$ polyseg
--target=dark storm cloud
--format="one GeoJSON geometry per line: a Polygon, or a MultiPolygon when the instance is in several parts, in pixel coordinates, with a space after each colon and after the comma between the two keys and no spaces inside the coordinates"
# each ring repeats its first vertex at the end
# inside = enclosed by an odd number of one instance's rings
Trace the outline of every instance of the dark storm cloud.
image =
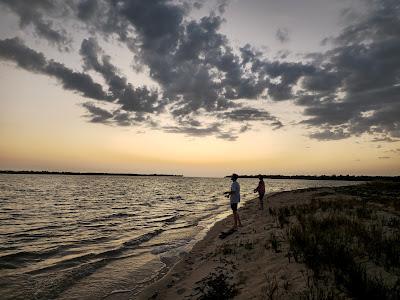
{"type": "Polygon", "coordinates": [[[334,39],[336,46],[331,50],[319,55],[315,62],[319,68],[318,72],[305,77],[302,83],[303,91],[297,95],[297,103],[305,107],[305,115],[309,117],[304,122],[314,127],[319,127],[327,129],[323,134],[310,134],[313,138],[333,139],[344,138],[365,133],[375,135],[377,140],[388,141],[397,141],[400,137],[400,55],[400,5],[397,1],[386,0],[382,1],[370,1],[371,6],[368,14],[349,26],[345,27],[340,35],[334,39]],[[346,128],[346,134],[332,130],[338,125],[346,128]]]}
{"type": "Polygon", "coordinates": [[[143,116],[139,114],[140,115],[135,116],[128,112],[119,109],[109,110],[96,106],[95,104],[90,102],[86,102],[81,105],[86,109],[87,113],[85,116],[90,122],[95,123],[99,123],[107,125],[128,126],[139,123],[143,124],[147,120],[143,116]]]}
{"type": "Polygon", "coordinates": [[[96,106],[92,103],[88,102],[86,102],[81,105],[87,110],[89,114],[85,116],[93,123],[108,123],[111,118],[114,117],[112,113],[106,110],[96,106]]]}
{"type": "Polygon", "coordinates": [[[37,35],[45,39],[50,43],[55,44],[61,49],[66,50],[68,49],[69,40],[64,29],[55,27],[53,21],[45,17],[45,15],[55,17],[62,15],[64,11],[60,11],[56,2],[49,0],[36,0],[27,2],[23,0],[0,0],[0,4],[6,7],[19,16],[20,25],[21,29],[25,29],[28,25],[32,25],[37,35]]]}
{"type": "Polygon", "coordinates": [[[278,28],[275,35],[276,38],[279,42],[284,43],[289,41],[289,32],[287,28],[278,28]]]}
{"type": "Polygon", "coordinates": [[[117,109],[119,110],[114,111],[113,118],[115,124],[119,126],[130,126],[134,124],[140,123],[142,124],[146,122],[144,121],[148,122],[147,121],[146,117],[145,119],[142,114],[137,114],[133,117],[131,113],[121,110],[117,109]]]}
{"type": "Polygon", "coordinates": [[[101,85],[97,83],[95,83],[89,75],[71,70],[66,67],[62,64],[51,60],[48,63],[43,73],[54,77],[59,80],[62,85],[64,89],[79,92],[85,97],[100,100],[111,100],[114,98],[104,92],[101,85]]]}
{"type": "MultiPolygon", "coordinates": [[[[254,87],[262,87],[257,92],[258,96],[267,89],[267,94],[271,99],[276,101],[292,99],[294,98],[294,88],[299,82],[299,80],[306,76],[315,75],[318,70],[315,66],[308,64],[292,62],[271,61],[263,58],[261,52],[254,50],[250,45],[246,45],[240,49],[242,61],[241,62],[243,66],[249,65],[253,78],[256,76],[258,85],[254,85],[254,87]]],[[[254,79],[253,82],[257,82],[254,79]]]]}
{"type": "MultiPolygon", "coordinates": [[[[202,18],[198,21],[191,21],[186,24],[180,23],[176,26],[176,18],[172,18],[172,22],[168,22],[171,29],[169,35],[151,34],[143,34],[150,31],[146,29],[147,24],[141,23],[143,35],[141,37],[143,45],[137,54],[143,64],[147,65],[150,70],[150,76],[161,85],[165,96],[172,104],[172,114],[177,117],[192,113],[203,109],[208,112],[222,111],[237,106],[232,100],[243,98],[254,99],[260,96],[266,87],[266,80],[255,74],[246,73],[242,67],[240,57],[234,54],[232,49],[229,45],[226,37],[218,32],[223,21],[219,16],[212,15],[202,18]]],[[[177,13],[170,16],[181,16],[177,13]]]]}
{"type": "MultiPolygon", "coordinates": [[[[223,109],[232,105],[222,96],[222,86],[220,82],[216,82],[217,74],[212,73],[213,66],[203,59],[198,58],[210,48],[220,51],[221,47],[226,43],[226,38],[216,32],[223,20],[218,17],[207,17],[198,22],[194,21],[187,24],[183,24],[184,11],[182,7],[166,1],[153,1],[149,3],[141,1],[120,1],[118,7],[113,7],[127,23],[127,28],[134,28],[136,35],[134,45],[127,43],[135,53],[137,62],[147,66],[150,70],[150,76],[161,85],[165,96],[170,102],[174,102],[174,115],[185,114],[203,108],[210,112],[216,109],[223,109]]],[[[217,54],[212,55],[214,60],[218,59],[221,66],[230,62],[226,58],[223,62],[217,54]]],[[[228,58],[228,54],[224,57],[228,58]]]]}
{"type": "Polygon", "coordinates": [[[76,7],[77,11],[77,15],[79,19],[84,20],[88,20],[94,17],[99,7],[99,1],[95,0],[83,0],[78,3],[76,7]]]}
{"type": "Polygon", "coordinates": [[[260,70],[265,73],[272,78],[278,80],[278,83],[271,83],[269,86],[269,92],[272,99],[277,100],[283,100],[292,98],[293,94],[293,88],[303,76],[309,76],[315,74],[316,70],[313,66],[300,63],[283,62],[275,61],[272,62],[266,61],[261,64],[262,69],[260,70]]]}
{"type": "Polygon", "coordinates": [[[0,59],[12,61],[16,63],[20,68],[37,73],[44,74],[56,78],[62,85],[64,89],[78,92],[88,98],[100,100],[112,100],[112,97],[103,91],[102,87],[99,83],[95,83],[89,75],[71,70],[66,67],[62,64],[52,60],[48,61],[43,54],[35,51],[25,46],[22,41],[16,38],[10,39],[0,40],[0,59]]]}
{"type": "Polygon", "coordinates": [[[116,67],[112,65],[110,61],[112,59],[108,56],[104,55],[100,58],[98,56],[102,54],[102,50],[94,38],[91,38],[83,40],[81,45],[80,52],[84,62],[84,70],[90,70],[92,69],[101,74],[109,85],[111,90],[115,93],[122,89],[126,86],[127,82],[126,78],[123,78],[117,75],[118,71],[116,67]]]}
{"type": "MultiPolygon", "coordinates": [[[[150,76],[159,86],[158,90],[131,84],[111,62],[111,58],[104,53],[94,38],[86,38],[80,48],[85,70],[93,70],[103,77],[108,87],[108,94],[86,74],[73,71],[61,64],[47,60],[43,55],[25,47],[15,40],[1,41],[1,58],[15,61],[21,68],[58,78],[65,89],[78,91],[88,98],[103,100],[113,100],[119,107],[118,113],[112,110],[112,116],[103,120],[125,126],[140,121],[155,124],[154,120],[148,121],[151,115],[156,116],[161,112],[167,112],[176,121],[176,126],[162,127],[167,131],[199,136],[212,135],[227,139],[236,139],[236,134],[223,129],[222,125],[207,126],[195,118],[199,113],[216,118],[223,118],[228,125],[240,122],[266,122],[275,129],[283,126],[280,120],[263,110],[245,107],[236,100],[268,98],[274,101],[290,100],[303,107],[305,119],[300,123],[307,126],[311,132],[310,137],[321,140],[335,140],[368,133],[376,140],[396,141],[400,139],[399,103],[400,85],[400,4],[394,0],[365,0],[370,4],[366,15],[355,19],[336,37],[328,38],[333,48],[325,53],[313,53],[305,56],[305,62],[287,62],[285,54],[271,60],[248,44],[236,51],[221,30],[224,19],[215,12],[198,20],[191,20],[186,16],[190,7],[200,8],[204,1],[80,0],[61,1],[37,0],[28,3],[24,1],[0,0],[2,4],[19,16],[22,28],[31,25],[37,35],[60,47],[69,44],[62,22],[56,22],[57,18],[79,21],[91,33],[105,38],[116,37],[132,51],[137,67],[147,67],[150,76]]],[[[280,28],[275,35],[279,41],[284,42],[289,40],[288,29],[280,28]]],[[[216,10],[222,15],[229,1],[216,1],[216,10]]],[[[100,113],[99,120],[109,115],[88,106],[89,113],[100,113]]]]}
{"type": "MultiPolygon", "coordinates": [[[[338,37],[334,38],[334,42],[342,45],[359,44],[368,41],[377,41],[384,40],[388,38],[393,38],[398,39],[400,35],[399,16],[400,3],[396,0],[364,0],[369,11],[367,14],[358,17],[357,21],[344,28],[338,37]]],[[[348,9],[348,13],[352,14],[352,11],[348,9]]]]}
{"type": "Polygon", "coordinates": [[[226,100],[222,94],[222,84],[218,79],[219,68],[225,68],[228,73],[233,58],[227,57],[232,53],[227,53],[222,59],[220,51],[225,42],[225,37],[217,33],[222,20],[218,17],[202,18],[199,23],[194,21],[189,23],[186,28],[182,28],[181,36],[178,44],[178,40],[173,40],[169,44],[177,45],[174,52],[163,53],[163,49],[155,53],[153,48],[149,51],[146,49],[140,53],[143,60],[150,68],[150,74],[155,80],[161,84],[167,97],[172,101],[175,99],[183,99],[177,105],[175,114],[190,112],[203,108],[207,111],[217,110],[220,108],[224,109],[227,104],[226,100]],[[215,73],[211,72],[213,67],[215,68],[215,73]]]}
{"type": "Polygon", "coordinates": [[[35,51],[25,46],[21,40],[17,38],[10,39],[0,40],[0,55],[1,59],[14,61],[19,67],[29,71],[36,72],[44,72],[45,67],[47,63],[45,56],[41,53],[35,51]]]}
{"type": "MultiPolygon", "coordinates": [[[[218,116],[219,119],[223,119],[242,123],[243,122],[262,122],[263,124],[267,124],[273,128],[274,130],[282,128],[284,126],[282,122],[276,117],[270,114],[269,112],[262,110],[249,107],[245,107],[241,108],[235,109],[228,112],[220,113],[218,116]]],[[[245,132],[251,128],[251,124],[246,124],[239,129],[239,133],[245,132]]]]}
{"type": "MultiPolygon", "coordinates": [[[[149,2],[135,0],[107,1],[81,0],[83,1],[69,1],[67,6],[64,2],[49,2],[47,6],[25,8],[31,12],[38,12],[41,18],[47,12],[49,16],[54,15],[55,5],[65,16],[74,17],[84,23],[91,32],[96,32],[107,37],[114,34],[134,52],[136,63],[149,67],[149,75],[161,86],[162,94],[155,90],[150,90],[146,87],[133,87],[111,62],[111,58],[103,53],[95,39],[91,38],[83,40],[80,51],[84,62],[84,70],[93,70],[102,75],[109,88],[109,97],[115,98],[115,103],[120,104],[123,112],[159,113],[169,104],[171,114],[178,123],[187,116],[204,111],[212,116],[229,109],[240,107],[234,100],[243,98],[256,100],[266,90],[268,83],[265,73],[254,73],[245,70],[240,56],[236,55],[230,46],[227,37],[219,32],[223,19],[219,16],[212,14],[197,21],[185,21],[184,17],[187,12],[187,5],[182,5],[178,2],[158,0],[149,2]]],[[[63,66],[51,62],[49,75],[59,77],[63,66]]],[[[217,1],[217,9],[222,14],[229,1],[217,1]]],[[[63,83],[65,88],[72,89],[71,75],[63,83]]],[[[192,130],[193,134],[201,135],[203,131],[192,130]]],[[[21,10],[13,10],[22,18],[21,10]]],[[[250,120],[255,118],[249,114],[250,120]]]]}
{"type": "Polygon", "coordinates": [[[313,91],[321,93],[328,92],[333,92],[341,86],[342,82],[342,77],[338,72],[330,71],[323,69],[315,71],[311,76],[304,76],[302,81],[302,85],[305,89],[309,91],[313,91]]]}
{"type": "Polygon", "coordinates": [[[163,108],[158,102],[158,92],[150,90],[145,86],[135,88],[129,83],[125,77],[118,75],[119,71],[111,62],[111,57],[107,55],[104,55],[102,50],[94,38],[90,38],[88,39],[84,39],[81,45],[80,54],[82,55],[84,63],[84,68],[88,70],[92,69],[101,74],[109,86],[110,93],[117,99],[117,103],[121,105],[123,109],[127,111],[144,112],[152,113],[153,112],[158,111],[163,108]]]}

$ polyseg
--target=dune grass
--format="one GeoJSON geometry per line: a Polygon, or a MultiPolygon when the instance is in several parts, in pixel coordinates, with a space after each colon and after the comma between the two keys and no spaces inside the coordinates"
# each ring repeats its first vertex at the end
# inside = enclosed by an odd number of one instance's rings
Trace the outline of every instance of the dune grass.
{"type": "MultiPolygon", "coordinates": [[[[215,248],[210,255],[219,265],[209,272],[207,276],[197,282],[192,294],[191,299],[231,299],[237,296],[244,298],[243,288],[255,274],[264,274],[263,281],[253,293],[262,299],[288,299],[310,300],[353,299],[400,299],[400,183],[374,182],[356,186],[318,189],[309,189],[291,192],[294,198],[305,192],[304,201],[293,201],[291,206],[271,205],[267,211],[257,214],[257,218],[265,218],[265,224],[258,227],[246,226],[241,234],[226,240],[215,248]],[[254,269],[242,270],[232,262],[240,261],[246,264],[259,260],[267,259],[272,262],[276,258],[282,265],[286,255],[288,262],[286,267],[302,274],[293,275],[285,272],[273,273],[255,265],[254,269]],[[292,268],[287,266],[295,263],[303,265],[292,268]],[[251,234],[257,232],[256,236],[247,235],[246,231],[251,234]]],[[[286,203],[292,203],[288,198],[286,203]]]]}
{"type": "Polygon", "coordinates": [[[293,257],[296,261],[305,263],[313,272],[314,284],[313,283],[314,295],[306,294],[305,299],[336,299],[344,295],[357,299],[400,299],[400,224],[399,207],[400,183],[370,183],[363,185],[339,188],[335,188],[336,192],[343,195],[342,200],[329,201],[329,193],[321,195],[312,200],[310,204],[281,208],[277,213],[277,220],[281,227],[288,226],[286,231],[289,244],[289,257],[293,257]],[[334,283],[336,291],[327,293],[325,288],[322,296],[313,297],[319,293],[318,284],[321,280],[334,283]]]}
{"type": "Polygon", "coordinates": [[[232,299],[238,292],[234,285],[230,281],[233,279],[222,272],[212,273],[201,281],[198,289],[200,294],[197,300],[226,299],[232,299]]]}

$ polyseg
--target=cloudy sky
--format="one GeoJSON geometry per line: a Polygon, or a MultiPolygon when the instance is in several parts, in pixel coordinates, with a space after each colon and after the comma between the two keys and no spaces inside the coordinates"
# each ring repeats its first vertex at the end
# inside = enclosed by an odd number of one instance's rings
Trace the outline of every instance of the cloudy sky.
{"type": "Polygon", "coordinates": [[[345,174],[400,175],[400,4],[398,0],[154,0],[0,0],[0,169],[16,169],[154,173],[176,173],[191,176],[220,176],[231,173],[306,174],[345,174]]]}

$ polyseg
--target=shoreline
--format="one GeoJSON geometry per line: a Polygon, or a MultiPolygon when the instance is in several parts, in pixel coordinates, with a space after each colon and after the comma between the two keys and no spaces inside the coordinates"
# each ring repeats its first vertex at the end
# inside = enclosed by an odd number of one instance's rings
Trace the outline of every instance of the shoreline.
{"type": "MultiPolygon", "coordinates": [[[[207,245],[222,242],[228,241],[235,236],[236,233],[229,237],[223,240],[219,240],[218,235],[223,231],[225,231],[230,228],[233,222],[232,220],[232,213],[230,210],[225,213],[226,215],[208,227],[202,234],[202,238],[196,240],[188,252],[185,252],[182,256],[178,257],[172,265],[166,267],[166,271],[158,274],[151,280],[152,282],[139,292],[131,291],[116,291],[102,298],[107,300],[130,299],[177,299],[184,298],[184,295],[177,293],[173,296],[165,295],[165,293],[172,288],[171,282],[175,282],[175,279],[178,273],[182,272],[182,269],[192,269],[191,265],[193,265],[193,256],[202,252],[207,248],[207,245]],[[154,294],[158,293],[156,297],[154,294]]],[[[310,191],[314,192],[323,189],[328,189],[325,187],[320,187],[316,188],[309,188],[267,193],[264,198],[265,211],[258,211],[261,213],[268,213],[268,201],[272,198],[282,195],[284,195],[306,191],[310,191]]],[[[252,212],[258,205],[258,197],[247,200],[246,203],[239,207],[239,213],[242,217],[243,213],[248,210],[252,212]]],[[[277,208],[283,204],[276,203],[271,207],[277,208]]],[[[249,220],[242,220],[243,224],[249,220]]],[[[238,231],[243,230],[241,227],[238,231]]],[[[286,200],[284,203],[287,204],[286,200]]]]}
{"type": "MultiPolygon", "coordinates": [[[[356,270],[361,270],[365,286],[358,291],[353,291],[351,286],[342,286],[342,282],[335,282],[336,276],[332,276],[327,270],[331,269],[336,272],[335,265],[324,269],[324,259],[315,254],[314,267],[306,258],[306,249],[293,250],[296,245],[293,233],[299,222],[291,212],[299,212],[307,218],[324,218],[325,210],[336,209],[337,214],[350,213],[351,219],[372,229],[377,218],[371,214],[377,214],[384,224],[392,222],[397,227],[389,228],[389,232],[395,231],[393,245],[397,245],[399,233],[400,215],[397,204],[393,198],[396,193],[373,200],[365,207],[364,196],[369,197],[381,189],[379,185],[373,190],[374,182],[350,187],[321,187],[269,193],[264,201],[264,211],[258,209],[258,198],[248,200],[239,210],[243,225],[239,230],[224,239],[219,239],[219,234],[232,226],[231,214],[215,223],[208,231],[205,236],[194,245],[191,251],[182,256],[160,279],[136,294],[124,293],[106,299],[206,299],[214,292],[224,299],[299,299],[305,296],[328,295],[345,299],[350,295],[360,293],[374,293],[378,295],[398,295],[393,284],[399,280],[397,273],[374,264],[375,260],[361,260],[352,253],[356,270]],[[394,207],[389,208],[376,201],[389,201],[394,207]],[[371,283],[376,281],[374,292],[368,290],[371,283]],[[383,278],[379,283],[376,278],[383,278]],[[365,210],[369,212],[370,216],[366,215],[365,210]],[[308,210],[308,215],[302,214],[308,210]],[[320,284],[321,276],[324,278],[320,284]]],[[[339,230],[340,222],[333,227],[334,234],[339,230]]],[[[388,235],[384,227],[383,236],[388,235]]],[[[332,211],[327,216],[331,219],[332,211]]],[[[345,243],[344,247],[351,246],[345,243]]],[[[340,254],[338,260],[342,260],[340,254]]]]}
{"type": "MultiPolygon", "coordinates": [[[[218,214],[212,218],[207,220],[206,224],[204,224],[204,228],[197,233],[189,243],[181,247],[179,247],[175,250],[175,254],[170,254],[167,256],[160,256],[160,261],[166,265],[160,270],[160,271],[144,281],[148,284],[141,290],[137,291],[137,289],[125,289],[115,290],[101,298],[104,300],[134,299],[144,291],[161,280],[181,261],[188,255],[189,255],[195,246],[204,239],[206,238],[210,230],[218,223],[222,221],[231,216],[232,212],[228,210],[218,214]]],[[[252,201],[259,198],[256,198],[247,200],[247,202],[252,201]]],[[[281,193],[285,191],[279,192],[272,192],[269,194],[281,193]]]]}

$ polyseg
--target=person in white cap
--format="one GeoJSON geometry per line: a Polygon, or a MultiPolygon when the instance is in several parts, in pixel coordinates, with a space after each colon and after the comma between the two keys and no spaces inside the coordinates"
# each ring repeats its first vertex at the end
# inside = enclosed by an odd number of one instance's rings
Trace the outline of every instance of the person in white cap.
{"type": "Polygon", "coordinates": [[[236,230],[238,226],[242,226],[241,222],[240,217],[237,210],[238,208],[238,204],[240,201],[240,186],[238,182],[237,183],[238,175],[234,173],[231,177],[232,182],[231,189],[231,190],[224,193],[226,196],[230,198],[230,205],[233,212],[234,221],[234,225],[233,229],[236,230]]]}

